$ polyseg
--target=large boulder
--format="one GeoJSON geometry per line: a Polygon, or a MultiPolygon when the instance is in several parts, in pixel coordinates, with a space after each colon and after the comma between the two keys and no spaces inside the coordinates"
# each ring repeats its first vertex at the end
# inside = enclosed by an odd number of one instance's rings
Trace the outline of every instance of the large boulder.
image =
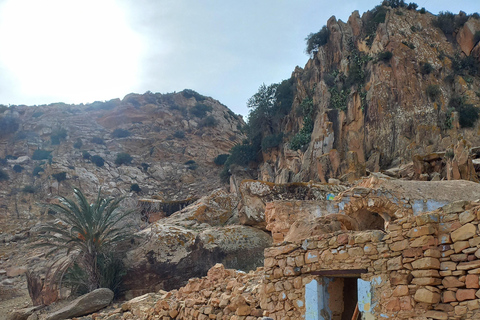
{"type": "Polygon", "coordinates": [[[129,252],[128,257],[129,271],[125,278],[126,298],[130,298],[153,291],[174,289],[186,284],[190,278],[198,277],[206,275],[208,270],[217,263],[223,263],[226,267],[248,271],[263,266],[263,252],[265,248],[270,246],[272,242],[271,237],[268,233],[253,227],[237,225],[218,227],[205,227],[205,224],[197,225],[193,228],[188,228],[172,225],[159,224],[161,220],[142,233],[148,240],[138,248],[129,252]]]}
{"type": "Polygon", "coordinates": [[[114,293],[109,289],[105,288],[101,288],[93,291],[84,295],[79,297],[63,308],[57,311],[46,316],[45,320],[58,320],[81,316],[89,314],[97,311],[109,305],[112,301],[114,297],[114,293]]]}

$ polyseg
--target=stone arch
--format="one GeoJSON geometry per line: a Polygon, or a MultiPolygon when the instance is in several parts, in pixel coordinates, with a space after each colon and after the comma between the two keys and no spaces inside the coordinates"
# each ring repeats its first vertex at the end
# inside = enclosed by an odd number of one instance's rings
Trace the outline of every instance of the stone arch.
{"type": "Polygon", "coordinates": [[[403,217],[405,216],[405,210],[385,197],[363,197],[355,200],[344,206],[344,214],[356,220],[360,230],[385,230],[386,226],[388,226],[389,222],[403,217]]]}

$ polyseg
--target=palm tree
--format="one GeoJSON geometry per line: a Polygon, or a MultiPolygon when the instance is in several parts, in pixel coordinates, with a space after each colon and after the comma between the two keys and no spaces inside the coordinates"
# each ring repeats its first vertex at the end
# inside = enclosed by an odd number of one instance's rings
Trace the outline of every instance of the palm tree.
{"type": "Polygon", "coordinates": [[[120,242],[126,240],[132,236],[132,229],[124,225],[124,219],[134,211],[130,210],[121,210],[120,203],[124,197],[106,199],[102,197],[100,189],[94,203],[90,203],[79,189],[74,189],[74,197],[76,201],[59,196],[60,204],[52,204],[47,207],[56,213],[56,220],[45,225],[40,228],[40,242],[34,246],[46,247],[50,248],[46,256],[56,255],[57,259],[55,261],[57,273],[60,274],[58,281],[60,281],[68,270],[80,269],[86,277],[86,289],[90,291],[98,288],[102,285],[103,270],[102,266],[111,256],[112,252],[118,252],[120,242]]]}

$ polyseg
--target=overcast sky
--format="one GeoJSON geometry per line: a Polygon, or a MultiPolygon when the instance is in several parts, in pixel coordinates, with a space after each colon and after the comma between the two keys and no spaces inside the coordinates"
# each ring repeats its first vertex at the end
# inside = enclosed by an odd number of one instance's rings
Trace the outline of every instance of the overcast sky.
{"type": "MultiPolygon", "coordinates": [[[[254,94],[262,83],[270,84],[289,78],[296,65],[304,67],[309,57],[304,53],[305,38],[309,33],[318,31],[333,14],[344,22],[355,9],[361,14],[379,4],[380,0],[335,1],[313,0],[82,0],[0,0],[0,104],[46,104],[54,102],[83,103],[120,98],[131,92],[142,93],[148,91],[164,93],[182,90],[188,88],[218,100],[239,114],[247,115],[246,101],[254,94]]],[[[479,0],[422,0],[415,3],[433,13],[445,11],[473,13],[480,10],[479,0]]]]}

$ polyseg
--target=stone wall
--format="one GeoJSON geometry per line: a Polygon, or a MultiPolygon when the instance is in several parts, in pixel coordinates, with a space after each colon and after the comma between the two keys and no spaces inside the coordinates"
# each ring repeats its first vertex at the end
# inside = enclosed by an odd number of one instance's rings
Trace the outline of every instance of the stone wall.
{"type": "Polygon", "coordinates": [[[317,312],[329,314],[331,319],[339,319],[343,307],[342,294],[348,294],[337,290],[333,284],[359,277],[357,292],[360,310],[367,319],[378,319],[382,317],[390,319],[480,319],[480,287],[479,283],[480,265],[480,233],[478,227],[480,216],[480,205],[476,203],[456,202],[437,210],[418,216],[410,216],[393,221],[385,232],[378,230],[356,232],[342,231],[317,236],[301,241],[280,243],[265,250],[265,275],[261,306],[267,316],[277,319],[299,319],[311,310],[306,301],[306,286],[316,282],[319,289],[326,288],[323,296],[317,298],[324,301],[317,305],[323,308],[317,312]],[[367,295],[361,294],[367,287],[367,295]]]}

